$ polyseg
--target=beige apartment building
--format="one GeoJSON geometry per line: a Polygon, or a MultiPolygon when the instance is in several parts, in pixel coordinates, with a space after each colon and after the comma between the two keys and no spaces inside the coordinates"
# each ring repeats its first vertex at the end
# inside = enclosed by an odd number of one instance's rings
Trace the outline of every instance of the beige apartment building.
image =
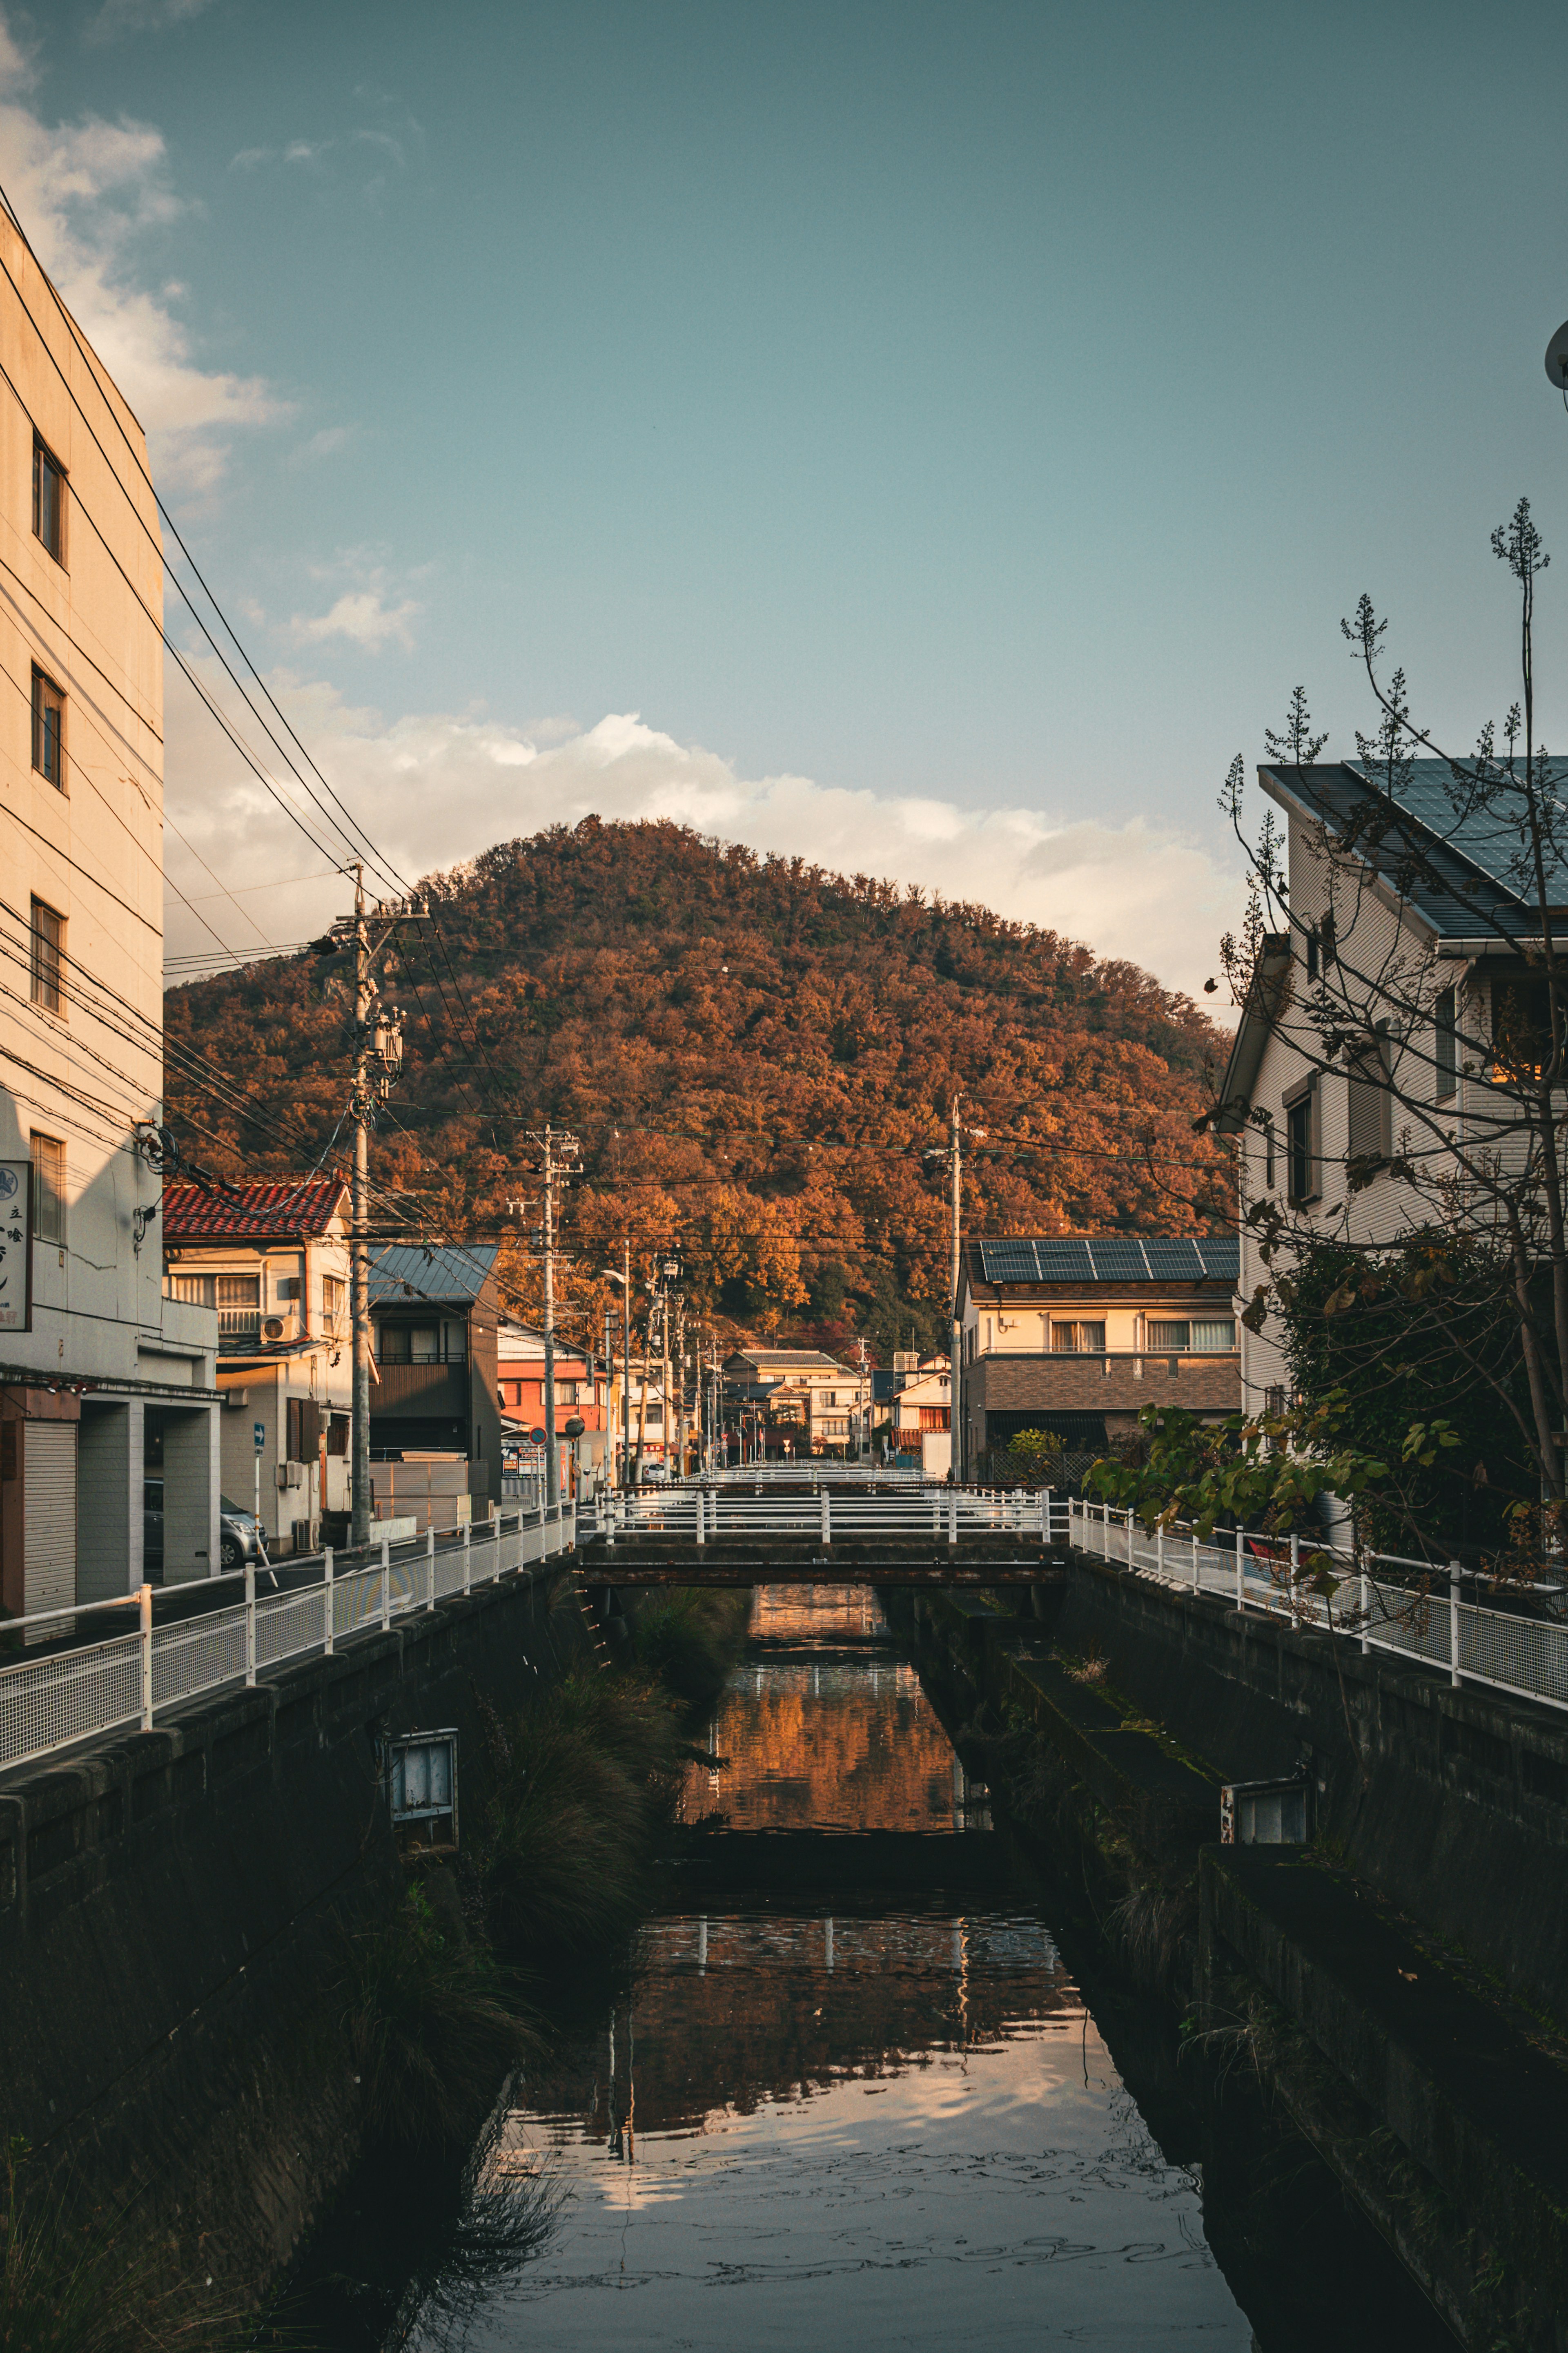
{"type": "Polygon", "coordinates": [[[163,1298],[160,1208],[163,944],[161,541],[142,429],[105,370],[68,320],[10,220],[0,214],[0,332],[7,380],[0,384],[0,786],[5,815],[0,878],[0,1603],[12,1615],[132,1590],[142,1580],[143,1477],[153,1465],[163,1482],[163,1577],[172,1581],[212,1573],[218,1546],[216,1320],[209,1311],[163,1298]]]}
{"type": "Polygon", "coordinates": [[[222,1488],[243,1509],[256,1509],[271,1558],[347,1542],[350,1500],[353,1366],[348,1190],[338,1177],[318,1176],[292,1182],[257,1180],[218,1187],[170,1183],[163,1198],[165,1289],[171,1298],[213,1311],[216,1317],[222,1488]]]}

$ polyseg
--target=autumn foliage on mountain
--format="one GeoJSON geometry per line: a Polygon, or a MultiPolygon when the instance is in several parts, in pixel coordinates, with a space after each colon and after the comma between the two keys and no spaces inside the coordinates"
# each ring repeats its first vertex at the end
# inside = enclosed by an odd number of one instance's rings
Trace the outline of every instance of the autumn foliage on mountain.
{"type": "MultiPolygon", "coordinates": [[[[1138,968],[976,905],[931,902],[916,891],[722,844],[671,823],[587,820],[501,845],[422,886],[436,923],[399,933],[400,968],[384,986],[406,1019],[405,1065],[374,1143],[376,1231],[509,1238],[508,1282],[522,1304],[537,1286],[527,1235],[538,1224],[537,1135],[546,1120],[582,1142],[563,1214],[567,1307],[593,1318],[609,1295],[597,1275],[629,1236],[636,1265],[677,1250],[689,1298],[725,1326],[832,1345],[858,1331],[886,1349],[941,1336],[949,1248],[944,1148],[951,1101],[962,1099],[967,1232],[1206,1229],[1229,1217],[1230,1168],[1223,1148],[1193,1132],[1226,1040],[1197,1008],[1138,968]]],[[[351,1041],[340,965],[310,955],[262,963],[170,991],[168,1034],[228,1075],[238,1103],[169,1068],[167,1113],[184,1152],[216,1176],[346,1166],[351,1041]]]]}

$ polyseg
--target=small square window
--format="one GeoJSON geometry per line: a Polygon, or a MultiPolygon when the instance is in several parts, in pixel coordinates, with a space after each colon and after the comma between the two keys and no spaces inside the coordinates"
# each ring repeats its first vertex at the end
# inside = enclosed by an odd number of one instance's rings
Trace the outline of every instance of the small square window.
{"type": "Polygon", "coordinates": [[[33,482],[33,530],[57,562],[64,563],[65,472],[43,442],[35,439],[33,482]]]}
{"type": "Polygon", "coordinates": [[[64,1018],[65,1003],[63,981],[65,919],[56,911],[36,898],[31,901],[30,991],[32,1002],[58,1018],[64,1018]]]}
{"type": "Polygon", "coordinates": [[[63,1246],[66,1237],[66,1154],[63,1141],[35,1132],[29,1136],[34,1193],[34,1234],[38,1240],[63,1246]]]}
{"type": "Polygon", "coordinates": [[[56,788],[64,791],[64,697],[61,690],[43,672],[35,667],[32,673],[33,714],[32,739],[32,765],[56,788]]]}

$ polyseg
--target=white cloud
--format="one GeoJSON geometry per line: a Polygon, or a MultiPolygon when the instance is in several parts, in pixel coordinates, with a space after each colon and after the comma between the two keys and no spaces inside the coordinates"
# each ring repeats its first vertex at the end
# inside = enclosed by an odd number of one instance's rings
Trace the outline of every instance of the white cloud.
{"type": "MultiPolygon", "coordinates": [[[[0,174],[46,271],[152,438],[160,487],[209,491],[221,475],[226,452],[221,435],[237,427],[265,423],[286,412],[262,380],[203,369],[193,358],[188,332],[171,307],[181,290],[170,286],[155,296],[135,282],[134,249],[138,237],[172,223],[183,208],[169,185],[164,141],[156,128],[127,119],[110,124],[95,116],[49,126],[27,101],[33,71],[0,12],[0,174]]],[[[161,6],[120,11],[128,29],[176,19],[180,10],[161,6]]]]}
{"type": "Polygon", "coordinates": [[[298,643],[318,643],[333,637],[342,637],[375,654],[390,640],[395,640],[407,651],[413,645],[411,624],[422,608],[410,599],[391,609],[384,605],[378,590],[361,590],[342,594],[324,617],[293,617],[289,628],[298,643]]]}
{"type": "Polygon", "coordinates": [[[203,12],[210,0],[103,0],[103,5],[83,26],[83,38],[90,42],[106,41],[138,32],[157,31],[187,21],[203,12]]]}
{"type": "MultiPolygon", "coordinates": [[[[1063,824],[1037,808],[984,807],[829,787],[791,774],[748,781],[727,760],[647,726],[637,713],[612,714],[555,744],[489,720],[448,714],[411,715],[388,723],[372,711],[351,708],[325,683],[275,679],[274,689],[335,790],[405,877],[449,866],[499,841],[596,813],[607,818],[670,818],[722,839],[983,903],[1144,965],[1168,985],[1196,993],[1215,965],[1217,938],[1240,917],[1241,884],[1199,844],[1146,818],[1114,827],[1086,819],[1063,824]]],[[[168,804],[176,823],[226,881],[273,887],[246,900],[273,942],[295,942],[321,930],[344,902],[342,883],[316,879],[293,891],[281,885],[321,862],[255,780],[245,776],[178,681],[170,680],[168,804]]],[[[170,953],[193,953],[209,944],[177,903],[170,902],[170,953]]],[[[230,945],[252,947],[256,938],[230,905],[206,908],[230,945]]],[[[212,888],[171,839],[171,871],[191,896],[212,888]]]]}

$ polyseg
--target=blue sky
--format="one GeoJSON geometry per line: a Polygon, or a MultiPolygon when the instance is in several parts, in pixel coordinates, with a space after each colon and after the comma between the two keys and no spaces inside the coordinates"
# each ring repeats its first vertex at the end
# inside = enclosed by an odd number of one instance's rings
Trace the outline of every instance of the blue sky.
{"type": "MultiPolygon", "coordinates": [[[[720,831],[994,901],[1195,986],[1237,902],[1215,792],[1300,678],[1341,750],[1368,713],[1337,631],[1363,586],[1390,611],[1420,710],[1460,743],[1512,698],[1512,615],[1486,534],[1527,490],[1551,542],[1568,515],[1568,417],[1544,381],[1542,350],[1568,308],[1561,158],[1568,17],[1538,6],[767,5],[298,5],[284,0],[92,0],[11,16],[0,158],[29,228],[153,427],[159,475],[205,566],[327,768],[405,860],[429,866],[583,807],[670,811],[720,831]]],[[[337,885],[289,892],[310,860],[174,696],[170,805],[191,841],[266,937],[295,939],[337,885]]],[[[1543,701],[1552,730],[1568,616],[1568,549],[1542,592],[1543,701]]],[[[249,940],[234,902],[200,900],[231,946],[249,940]]],[[[176,904],[171,939],[183,951],[204,936],[176,904]]]]}

